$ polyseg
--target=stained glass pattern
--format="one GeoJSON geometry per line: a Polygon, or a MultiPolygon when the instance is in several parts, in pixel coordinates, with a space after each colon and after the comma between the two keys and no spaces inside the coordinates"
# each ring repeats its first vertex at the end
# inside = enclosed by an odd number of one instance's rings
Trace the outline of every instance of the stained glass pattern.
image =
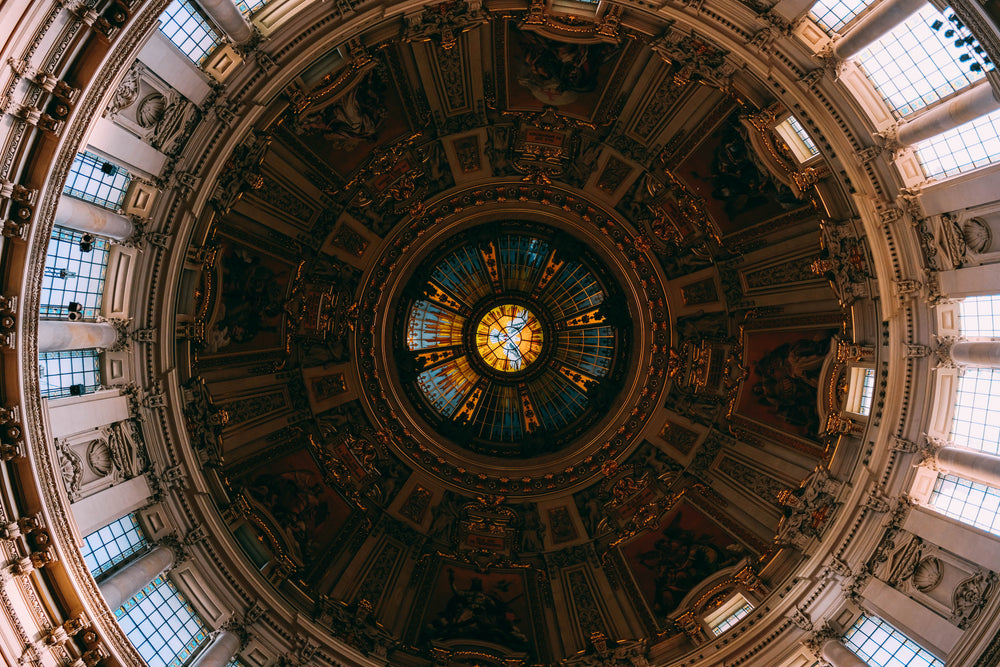
{"type": "Polygon", "coordinates": [[[483,317],[478,326],[476,340],[479,355],[492,367],[503,372],[516,372],[524,369],[541,354],[543,335],[541,324],[532,312],[521,306],[510,304],[504,304],[492,309],[483,317]]]}
{"type": "Polygon", "coordinates": [[[420,295],[405,305],[402,338],[409,364],[414,368],[415,399],[422,412],[454,437],[491,454],[529,455],[527,450],[538,453],[537,441],[556,442],[550,435],[578,424],[585,415],[594,413],[590,392],[612,373],[619,348],[619,326],[602,310],[606,289],[585,251],[560,249],[553,237],[501,230],[492,235],[475,230],[433,260],[433,265],[416,274],[426,276],[420,295]],[[484,443],[502,443],[500,450],[484,443]],[[535,444],[519,446],[530,439],[535,444]]]}

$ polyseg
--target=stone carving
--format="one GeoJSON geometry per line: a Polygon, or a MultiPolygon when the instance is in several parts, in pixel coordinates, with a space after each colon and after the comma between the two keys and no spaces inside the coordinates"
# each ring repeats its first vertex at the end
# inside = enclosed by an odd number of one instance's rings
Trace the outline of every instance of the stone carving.
{"type": "Polygon", "coordinates": [[[647,667],[649,663],[646,657],[647,651],[645,640],[624,640],[612,643],[603,632],[593,632],[589,638],[589,645],[586,650],[559,662],[560,667],[647,667]]]}
{"type": "Polygon", "coordinates": [[[57,439],[54,444],[56,449],[60,469],[65,487],[70,500],[74,501],[79,498],[80,492],[83,469],[83,464],[81,459],[68,445],[65,441],[57,439]]]}
{"type": "Polygon", "coordinates": [[[967,629],[978,617],[996,588],[998,578],[996,573],[979,571],[958,584],[952,595],[953,610],[951,621],[961,629],[967,629]]]}
{"type": "Polygon", "coordinates": [[[971,218],[963,223],[961,227],[961,235],[968,250],[977,253],[984,253],[989,251],[993,244],[993,236],[992,231],[987,223],[979,218],[971,218]]]}
{"type": "Polygon", "coordinates": [[[843,483],[830,476],[828,470],[820,466],[804,480],[798,489],[785,491],[779,497],[779,501],[785,508],[785,515],[779,523],[776,541],[779,544],[792,546],[803,551],[814,537],[818,537],[824,524],[828,521],[838,505],[835,498],[843,483]]]}
{"type": "Polygon", "coordinates": [[[855,237],[848,225],[825,222],[821,226],[822,242],[825,256],[814,261],[811,266],[813,273],[826,277],[842,306],[848,307],[860,298],[866,298],[870,295],[868,281],[872,277],[863,240],[855,237]]]}
{"type": "Polygon", "coordinates": [[[365,655],[385,659],[397,642],[389,631],[376,619],[370,602],[363,599],[354,604],[348,605],[321,595],[314,611],[314,620],[327,624],[349,644],[361,651],[365,655]]]}
{"type": "Polygon", "coordinates": [[[118,475],[124,480],[130,479],[145,472],[148,468],[149,463],[144,445],[135,422],[127,420],[110,424],[107,443],[111,460],[118,475]]]}
{"type": "Polygon", "coordinates": [[[106,111],[106,114],[116,114],[123,109],[128,107],[135,103],[139,93],[139,81],[142,74],[145,70],[145,66],[140,61],[136,60],[119,84],[106,111]]]}
{"type": "Polygon", "coordinates": [[[437,4],[425,7],[423,10],[408,17],[407,40],[412,41],[432,41],[445,50],[451,50],[457,45],[460,35],[487,21],[480,2],[466,2],[462,0],[448,0],[437,4]]]}
{"type": "Polygon", "coordinates": [[[108,442],[102,439],[98,439],[90,442],[87,447],[86,458],[87,464],[91,471],[99,477],[104,477],[111,473],[113,467],[108,442]]]}
{"type": "Polygon", "coordinates": [[[943,572],[941,561],[935,557],[926,557],[918,562],[915,566],[911,576],[911,580],[915,588],[922,592],[927,592],[933,589],[940,583],[943,572]]]}
{"type": "Polygon", "coordinates": [[[260,174],[261,166],[271,141],[271,136],[250,132],[244,141],[234,149],[217,183],[210,201],[220,213],[226,212],[235,203],[244,187],[259,188],[264,184],[260,174]]]}

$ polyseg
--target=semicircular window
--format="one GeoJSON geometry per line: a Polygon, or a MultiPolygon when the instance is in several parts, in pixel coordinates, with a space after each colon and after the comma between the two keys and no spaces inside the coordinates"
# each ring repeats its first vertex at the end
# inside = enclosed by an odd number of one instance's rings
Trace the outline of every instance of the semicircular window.
{"type": "Polygon", "coordinates": [[[566,235],[540,225],[517,223],[480,227],[453,238],[421,264],[411,280],[401,306],[400,375],[414,406],[439,432],[465,448],[491,455],[529,457],[558,449],[592,425],[615,396],[623,369],[629,319],[617,287],[588,247],[566,235]]]}

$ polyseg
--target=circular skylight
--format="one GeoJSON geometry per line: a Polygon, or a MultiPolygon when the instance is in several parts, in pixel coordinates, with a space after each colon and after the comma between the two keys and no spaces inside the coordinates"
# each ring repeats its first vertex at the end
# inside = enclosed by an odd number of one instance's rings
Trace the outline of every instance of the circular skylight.
{"type": "Polygon", "coordinates": [[[520,372],[537,359],[542,350],[543,332],[541,323],[535,315],[525,307],[515,304],[502,304],[489,310],[478,324],[476,334],[476,347],[481,358],[491,367],[504,372],[520,372]]]}
{"type": "Polygon", "coordinates": [[[621,328],[627,325],[620,312],[609,308],[609,290],[615,289],[588,250],[551,230],[535,225],[531,231],[501,227],[478,228],[455,237],[428,258],[417,271],[419,288],[403,306],[403,381],[416,407],[438,430],[462,446],[481,453],[522,457],[553,451],[590,425],[609,396],[609,376],[619,363],[621,328]]]}

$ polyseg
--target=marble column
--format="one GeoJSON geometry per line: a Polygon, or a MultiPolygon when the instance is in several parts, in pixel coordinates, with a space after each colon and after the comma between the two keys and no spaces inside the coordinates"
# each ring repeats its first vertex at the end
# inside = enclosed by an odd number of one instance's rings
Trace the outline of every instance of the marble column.
{"type": "Polygon", "coordinates": [[[243,15],[236,7],[232,0],[198,0],[198,4],[232,41],[238,44],[246,43],[253,35],[252,28],[243,15]]]}
{"type": "Polygon", "coordinates": [[[961,340],[953,343],[950,348],[951,359],[957,364],[964,365],[1000,368],[1000,341],[967,341],[961,340]]]}
{"type": "Polygon", "coordinates": [[[884,0],[878,4],[833,44],[833,55],[840,59],[845,60],[856,55],[907,18],[916,11],[927,5],[927,0],[884,0]]]}
{"type": "Polygon", "coordinates": [[[1000,104],[988,79],[968,88],[946,102],[934,106],[925,112],[919,113],[911,120],[901,123],[897,127],[897,140],[902,145],[911,145],[940,134],[987,114],[1000,109],[1000,104]]]}
{"type": "Polygon", "coordinates": [[[74,322],[58,320],[40,320],[38,327],[38,352],[49,352],[67,350],[90,349],[106,349],[118,343],[118,332],[112,325],[106,322],[74,322]]]}
{"type": "Polygon", "coordinates": [[[142,557],[130,563],[124,568],[114,574],[99,585],[102,594],[112,610],[117,609],[140,591],[155,578],[174,565],[174,551],[167,547],[159,546],[142,557]]]}
{"type": "Polygon", "coordinates": [[[192,664],[192,667],[226,667],[235,657],[240,648],[240,641],[237,635],[227,630],[222,630],[216,635],[211,643],[192,664]]]}
{"type": "Polygon", "coordinates": [[[950,445],[946,445],[936,452],[934,462],[937,469],[946,474],[953,474],[963,478],[982,483],[992,487],[1000,488],[1000,458],[983,451],[950,445]]]}
{"type": "Polygon", "coordinates": [[[832,667],[869,667],[868,663],[862,660],[845,646],[842,642],[836,639],[831,639],[824,643],[821,651],[823,659],[827,661],[832,667]]]}
{"type": "Polygon", "coordinates": [[[134,231],[133,225],[130,219],[126,217],[99,206],[63,194],[60,198],[56,209],[54,223],[59,226],[112,239],[118,241],[123,241],[131,237],[134,231]]]}

